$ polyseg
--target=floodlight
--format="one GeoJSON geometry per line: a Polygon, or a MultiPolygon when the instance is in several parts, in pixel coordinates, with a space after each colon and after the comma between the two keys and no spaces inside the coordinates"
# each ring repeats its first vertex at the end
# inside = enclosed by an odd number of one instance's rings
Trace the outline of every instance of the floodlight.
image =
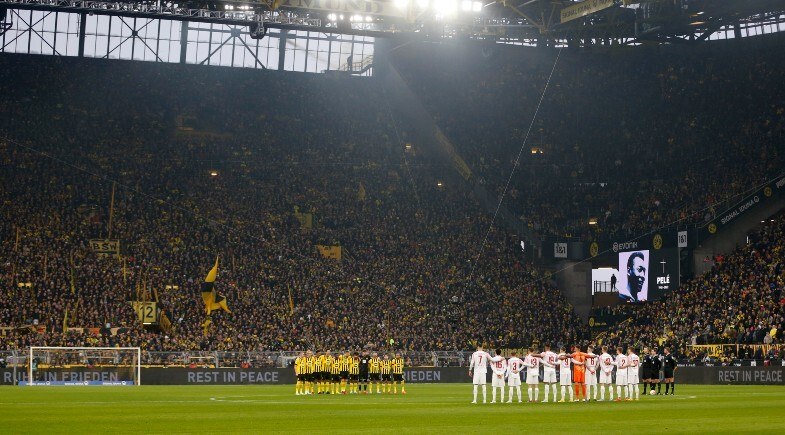
{"type": "Polygon", "coordinates": [[[454,13],[457,8],[457,4],[455,0],[436,0],[434,3],[434,11],[439,15],[448,15],[454,13]]]}

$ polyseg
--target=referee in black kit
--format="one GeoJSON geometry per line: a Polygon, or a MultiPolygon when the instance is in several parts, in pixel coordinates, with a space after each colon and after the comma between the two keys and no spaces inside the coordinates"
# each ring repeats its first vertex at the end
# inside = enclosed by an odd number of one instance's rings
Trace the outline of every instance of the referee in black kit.
{"type": "Polygon", "coordinates": [[[656,349],[651,349],[652,369],[652,377],[651,381],[652,383],[651,388],[652,392],[656,383],[657,389],[657,394],[660,394],[661,391],[660,374],[662,367],[662,362],[659,354],[656,349]]]}
{"type": "MultiPolygon", "coordinates": [[[[644,386],[644,394],[649,394],[650,389],[653,390],[653,387],[655,375],[653,369],[652,360],[652,356],[650,353],[649,347],[644,347],[642,357],[641,367],[642,373],[642,378],[644,386]]],[[[655,376],[658,377],[658,374],[655,376]]]]}
{"type": "Polygon", "coordinates": [[[369,367],[370,357],[367,350],[363,352],[359,362],[359,376],[360,390],[361,394],[368,394],[369,371],[369,367]]]}
{"type": "Polygon", "coordinates": [[[665,395],[675,395],[675,388],[674,375],[677,368],[676,365],[676,360],[670,352],[670,348],[664,348],[663,369],[664,376],[663,382],[665,383],[666,387],[665,395]],[[668,392],[670,387],[670,393],[668,392]]]}

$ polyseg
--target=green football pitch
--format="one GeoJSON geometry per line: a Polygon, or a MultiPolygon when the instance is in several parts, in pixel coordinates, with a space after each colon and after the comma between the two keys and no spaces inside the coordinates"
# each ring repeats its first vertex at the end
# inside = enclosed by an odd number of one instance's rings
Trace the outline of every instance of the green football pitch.
{"type": "Polygon", "coordinates": [[[785,386],[701,386],[679,385],[676,396],[647,396],[636,402],[471,404],[471,384],[415,384],[407,386],[407,395],[294,396],[294,386],[162,386],[114,387],[0,387],[0,432],[7,433],[262,433],[328,432],[469,433],[495,431],[517,432],[527,430],[542,432],[565,431],[598,431],[603,433],[640,432],[739,433],[780,433],[785,427],[785,386]]]}

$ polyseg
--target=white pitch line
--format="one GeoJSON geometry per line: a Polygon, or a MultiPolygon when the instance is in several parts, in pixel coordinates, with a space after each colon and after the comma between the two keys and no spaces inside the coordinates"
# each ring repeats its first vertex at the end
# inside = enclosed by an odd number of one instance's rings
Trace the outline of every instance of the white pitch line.
{"type": "MultiPolygon", "coordinates": [[[[254,399],[251,397],[283,397],[279,395],[251,395],[247,396],[229,396],[211,397],[207,399],[193,400],[165,400],[123,401],[83,401],[75,402],[71,401],[58,404],[57,406],[98,405],[123,404],[129,405],[144,404],[171,404],[217,402],[226,403],[255,403],[278,404],[315,405],[346,405],[344,401],[339,402],[331,401],[326,402],[322,401],[307,401],[307,399],[297,400],[276,400],[254,399]]],[[[373,402],[351,401],[351,405],[366,405],[370,406],[379,405],[381,401],[405,400],[391,397],[378,397],[373,402]]],[[[426,403],[415,402],[420,406],[445,405],[451,405],[464,404],[461,401],[437,402],[430,401],[426,403]]],[[[0,402],[0,405],[33,405],[47,407],[47,405],[37,402],[0,402]]],[[[667,400],[680,400],[697,399],[699,396],[691,395],[689,396],[675,396],[668,399],[667,400]]],[[[759,396],[778,396],[781,394],[771,393],[750,393],[759,396]]],[[[737,397],[734,395],[720,395],[716,396],[712,395],[711,397],[737,397]]],[[[492,405],[489,403],[484,404],[478,404],[478,408],[484,405],[492,405]]],[[[645,404],[646,400],[638,401],[645,404]]],[[[415,403],[413,402],[399,402],[402,403],[415,403]]],[[[524,405],[514,403],[511,405],[524,405]]],[[[666,400],[662,400],[663,404],[666,400]]]]}
{"type": "MultiPolygon", "coordinates": [[[[83,401],[77,402],[71,401],[59,403],[56,406],[86,405],[118,404],[135,405],[135,404],[162,403],[203,403],[205,400],[161,400],[153,401],[149,400],[131,401],[83,401]]],[[[47,407],[46,403],[38,402],[0,402],[0,405],[36,405],[40,407],[47,407]]]]}

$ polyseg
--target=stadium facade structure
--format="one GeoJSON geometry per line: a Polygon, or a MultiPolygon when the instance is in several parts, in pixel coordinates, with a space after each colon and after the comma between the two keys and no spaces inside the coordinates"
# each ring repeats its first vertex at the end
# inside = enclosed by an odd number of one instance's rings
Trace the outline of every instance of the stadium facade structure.
{"type": "Polygon", "coordinates": [[[575,18],[563,18],[564,11],[580,6],[581,2],[530,0],[516,4],[503,1],[486,4],[469,0],[407,1],[298,0],[197,2],[57,0],[1,0],[0,8],[0,52],[71,56],[228,66],[307,72],[347,71],[359,75],[371,75],[376,38],[452,40],[477,40],[491,43],[548,47],[694,43],[706,40],[731,39],[785,31],[785,3],[774,0],[753,0],[742,2],[726,0],[632,1],[607,0],[601,10],[590,10],[575,18]]]}

